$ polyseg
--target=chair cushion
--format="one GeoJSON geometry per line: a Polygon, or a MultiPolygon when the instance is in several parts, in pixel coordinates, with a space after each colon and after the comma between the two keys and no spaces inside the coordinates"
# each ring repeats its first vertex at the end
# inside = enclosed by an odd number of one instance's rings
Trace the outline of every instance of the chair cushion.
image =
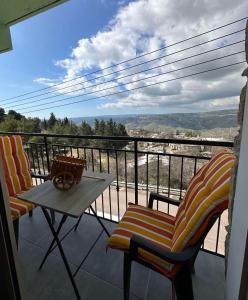
{"type": "Polygon", "coordinates": [[[25,152],[22,144],[22,140],[21,136],[10,136],[12,137],[4,136],[0,136],[0,151],[2,159],[5,179],[9,196],[9,200],[12,219],[15,220],[26,213],[33,209],[34,205],[16,198],[20,194],[25,191],[29,190],[32,186],[32,180],[30,172],[29,160],[25,152]]]}
{"type": "MultiPolygon", "coordinates": [[[[136,234],[143,237],[153,243],[154,243],[168,251],[171,247],[175,219],[173,216],[138,205],[130,205],[124,215],[117,227],[113,232],[108,242],[108,247],[117,249],[125,251],[129,251],[130,239],[133,234],[136,234]]],[[[171,265],[167,262],[143,250],[139,250],[139,254],[140,258],[150,263],[157,269],[161,272],[171,269],[171,265]]]]}
{"type": "Polygon", "coordinates": [[[14,198],[17,194],[21,193],[22,189],[19,178],[17,172],[17,170],[14,158],[10,138],[7,136],[1,136],[0,139],[0,149],[3,165],[5,179],[8,191],[9,196],[14,196],[14,198]]]}
{"type": "Polygon", "coordinates": [[[18,176],[22,191],[29,190],[32,186],[32,180],[31,176],[29,160],[23,146],[22,140],[21,136],[15,135],[10,137],[12,147],[12,151],[17,171],[17,176],[18,176]]]}
{"type": "MultiPolygon", "coordinates": [[[[108,247],[129,252],[130,240],[133,234],[140,235],[168,251],[179,252],[198,241],[202,234],[205,231],[211,217],[216,213],[220,213],[227,208],[231,174],[235,159],[234,155],[227,151],[222,151],[216,155],[205,165],[199,170],[192,180],[182,202],[179,207],[176,217],[144,207],[136,205],[129,206],[121,221],[113,232],[108,242],[108,247]]],[[[172,278],[176,273],[180,265],[173,265],[139,248],[138,253],[140,259],[153,266],[156,270],[165,275],[172,278]]]]}
{"type": "Polygon", "coordinates": [[[188,188],[184,198],[178,210],[175,222],[175,229],[173,237],[171,250],[174,252],[178,252],[191,245],[199,239],[203,228],[207,225],[206,221],[212,212],[218,213],[222,213],[222,211],[228,207],[228,199],[230,188],[230,182],[232,171],[235,161],[234,155],[227,151],[222,151],[217,154],[206,164],[199,170],[192,180],[188,188]]]}
{"type": "Polygon", "coordinates": [[[10,207],[12,220],[14,221],[30,211],[32,211],[34,207],[34,205],[25,201],[23,201],[19,199],[14,197],[10,197],[9,200],[10,207]]]}

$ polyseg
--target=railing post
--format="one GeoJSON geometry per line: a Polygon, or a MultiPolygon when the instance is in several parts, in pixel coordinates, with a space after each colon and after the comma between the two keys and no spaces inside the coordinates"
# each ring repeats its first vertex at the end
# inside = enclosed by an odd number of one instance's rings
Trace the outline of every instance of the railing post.
{"type": "Polygon", "coordinates": [[[134,164],[135,186],[135,204],[138,204],[138,143],[136,139],[134,142],[134,164]]]}
{"type": "Polygon", "coordinates": [[[48,172],[50,172],[50,165],[49,154],[49,150],[47,140],[47,136],[44,135],[44,142],[46,154],[47,166],[48,172]]]}

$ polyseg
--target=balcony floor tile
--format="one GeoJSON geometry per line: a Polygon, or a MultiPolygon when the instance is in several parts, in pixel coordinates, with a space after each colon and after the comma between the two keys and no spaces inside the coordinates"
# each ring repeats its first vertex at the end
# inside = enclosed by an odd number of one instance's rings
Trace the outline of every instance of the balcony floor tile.
{"type": "MultiPolygon", "coordinates": [[[[59,300],[76,299],[61,258],[59,252],[56,250],[50,255],[42,270],[38,272],[38,267],[48,246],[49,242],[51,238],[51,234],[40,209],[35,209],[33,217],[25,216],[21,219],[20,226],[20,243],[19,250],[22,275],[26,299],[31,300],[59,300]]],[[[123,254],[118,251],[109,249],[106,253],[106,247],[107,237],[104,231],[83,264],[77,275],[76,280],[82,299],[96,299],[117,300],[122,299],[122,286],[123,254]]],[[[224,259],[204,252],[200,252],[196,261],[196,273],[193,277],[194,292],[196,300],[207,300],[211,299],[220,300],[224,300],[224,259]]],[[[134,263],[132,268],[131,287],[131,300],[157,300],[171,299],[171,286],[170,281],[159,274],[148,269],[138,264],[134,263]]],[[[101,227],[94,217],[84,214],[77,232],[72,232],[63,242],[63,246],[69,262],[74,271],[78,264],[88,251],[101,231],[101,227]]],[[[76,221],[70,218],[65,225],[63,232],[69,229],[76,221]]],[[[110,232],[117,225],[111,222],[104,221],[110,232]]],[[[57,225],[60,217],[56,213],[56,223],[57,225]]]]}

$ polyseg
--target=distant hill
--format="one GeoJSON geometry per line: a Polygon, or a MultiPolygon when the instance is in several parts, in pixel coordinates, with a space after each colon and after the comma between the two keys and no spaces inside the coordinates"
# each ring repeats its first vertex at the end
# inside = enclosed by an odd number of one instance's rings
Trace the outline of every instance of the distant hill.
{"type": "Polygon", "coordinates": [[[167,127],[178,128],[182,128],[194,130],[208,130],[218,128],[226,128],[237,127],[237,110],[222,110],[218,111],[205,112],[193,113],[185,113],[163,114],[151,114],[129,115],[109,115],[93,117],[85,117],[71,118],[71,120],[77,124],[80,124],[83,120],[92,126],[95,118],[102,120],[107,120],[111,118],[115,121],[123,124],[129,129],[136,129],[155,130],[159,128],[161,130],[167,127]]]}

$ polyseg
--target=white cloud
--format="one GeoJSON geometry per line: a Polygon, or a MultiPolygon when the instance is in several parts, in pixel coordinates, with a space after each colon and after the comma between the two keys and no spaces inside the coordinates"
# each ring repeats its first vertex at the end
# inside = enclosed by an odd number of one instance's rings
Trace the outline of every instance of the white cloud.
{"type": "MultiPolygon", "coordinates": [[[[138,0],[125,5],[125,2],[121,1],[119,11],[104,30],[89,38],[83,38],[78,41],[78,45],[72,50],[70,57],[56,62],[56,66],[65,69],[65,75],[61,80],[64,84],[63,89],[55,88],[58,93],[71,95],[92,92],[94,97],[143,86],[160,82],[233,63],[244,59],[244,54],[241,54],[205,64],[156,77],[145,79],[148,77],[171,71],[238,51],[244,48],[241,44],[183,61],[164,66],[138,74],[132,74],[152,67],[167,63],[217,47],[240,40],[245,37],[243,32],[239,34],[165,57],[161,60],[150,62],[148,60],[172,53],[193,45],[207,41],[239,29],[244,26],[244,21],[189,41],[171,46],[170,45],[185,38],[196,35],[234,20],[243,17],[248,5],[245,0],[226,0],[220,1],[204,0],[200,1],[190,0],[171,1],[167,0],[138,0]],[[137,61],[132,61],[115,67],[111,66],[125,60],[129,60],[137,55],[151,51],[167,45],[165,50],[140,58],[138,62],[148,62],[141,66],[120,72],[123,68],[133,66],[137,61]],[[72,82],[65,82],[77,77],[82,74],[88,73],[96,69],[102,70],[95,77],[108,74],[119,70],[119,73],[85,82],[90,78],[85,76],[75,81],[79,85],[71,86],[72,82]],[[131,74],[130,77],[119,79],[117,78],[131,74]],[[107,88],[114,87],[99,93],[103,88],[107,88]],[[135,83],[129,83],[136,80],[141,80],[135,83]],[[100,86],[91,86],[100,83],[100,86]],[[111,79],[115,82],[107,82],[111,79]],[[79,87],[84,89],[78,91],[79,87]]],[[[179,80],[172,81],[123,94],[113,98],[105,99],[104,104],[99,104],[97,108],[113,109],[126,107],[133,108],[166,106],[164,105],[181,106],[194,105],[194,107],[205,108],[226,107],[233,106],[238,104],[237,98],[243,82],[240,75],[244,64],[232,67],[179,80]]],[[[50,86],[58,81],[39,77],[36,81],[50,86]]]]}

